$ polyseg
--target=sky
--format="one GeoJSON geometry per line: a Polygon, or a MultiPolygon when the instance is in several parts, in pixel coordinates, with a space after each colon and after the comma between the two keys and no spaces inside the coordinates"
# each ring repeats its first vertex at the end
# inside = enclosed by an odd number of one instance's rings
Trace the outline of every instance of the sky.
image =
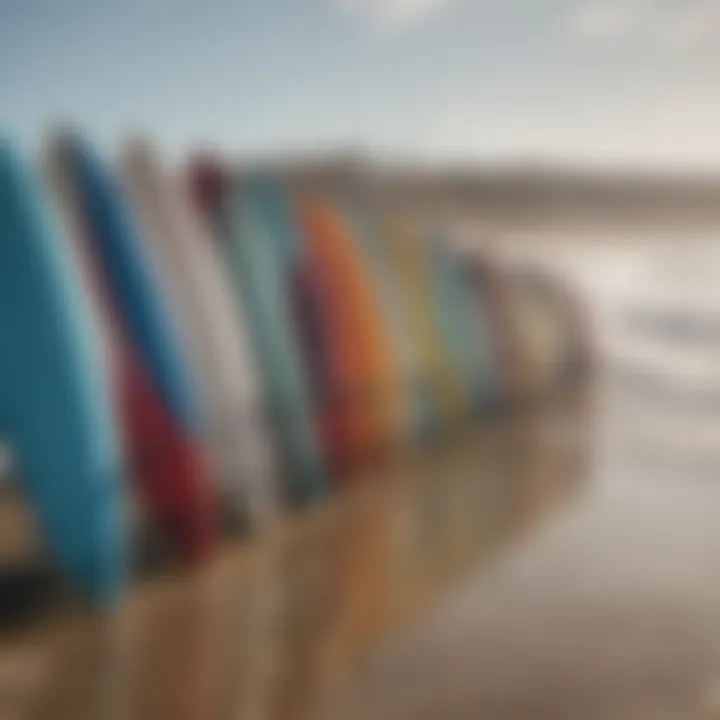
{"type": "Polygon", "coordinates": [[[30,147],[37,147],[49,125],[58,120],[78,122],[101,144],[113,145],[133,131],[151,132],[169,153],[180,154],[190,147],[212,145],[239,154],[299,152],[331,148],[363,149],[395,156],[425,159],[558,162],[573,164],[720,170],[720,2],[716,0],[0,0],[0,130],[30,147]]]}

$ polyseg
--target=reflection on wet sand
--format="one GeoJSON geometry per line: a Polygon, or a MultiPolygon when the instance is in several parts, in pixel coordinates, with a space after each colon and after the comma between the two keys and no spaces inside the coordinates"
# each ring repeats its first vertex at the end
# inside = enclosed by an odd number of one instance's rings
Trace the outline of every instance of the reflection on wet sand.
{"type": "Polygon", "coordinates": [[[516,542],[578,488],[585,473],[587,410],[584,393],[570,393],[566,397],[479,427],[443,445],[404,457],[350,494],[316,510],[247,547],[229,550],[220,561],[200,574],[146,582],[114,618],[88,617],[71,609],[31,633],[10,639],[0,651],[0,717],[47,720],[205,719],[298,720],[316,717],[325,698],[352,679],[382,641],[421,621],[424,612],[476,568],[512,541],[516,542]]]}

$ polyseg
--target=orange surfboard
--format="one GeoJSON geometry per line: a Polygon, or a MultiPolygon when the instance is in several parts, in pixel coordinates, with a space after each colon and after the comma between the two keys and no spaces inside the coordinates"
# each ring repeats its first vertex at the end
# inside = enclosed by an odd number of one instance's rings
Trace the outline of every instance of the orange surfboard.
{"type": "Polygon", "coordinates": [[[334,209],[351,230],[350,235],[354,245],[361,257],[373,295],[379,303],[390,344],[393,358],[398,371],[398,385],[394,392],[402,425],[397,428],[398,438],[401,442],[411,442],[418,437],[422,438],[432,423],[433,407],[423,383],[422,357],[410,325],[408,314],[402,295],[397,286],[399,281],[387,247],[372,211],[355,200],[334,203],[334,209]]]}
{"type": "Polygon", "coordinates": [[[385,322],[377,299],[373,294],[366,269],[345,225],[326,203],[313,198],[300,200],[297,205],[299,223],[321,299],[325,323],[333,387],[333,413],[338,414],[347,431],[348,453],[360,466],[396,442],[402,422],[397,396],[398,372],[393,356],[385,322]]]}

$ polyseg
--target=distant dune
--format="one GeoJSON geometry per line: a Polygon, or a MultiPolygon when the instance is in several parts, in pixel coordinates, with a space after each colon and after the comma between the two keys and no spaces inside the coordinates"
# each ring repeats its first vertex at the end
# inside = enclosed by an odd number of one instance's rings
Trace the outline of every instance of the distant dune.
{"type": "Polygon", "coordinates": [[[388,207],[436,214],[459,213],[482,220],[491,227],[578,226],[671,226],[676,230],[683,227],[720,226],[720,176],[672,173],[654,174],[629,171],[607,172],[529,164],[432,166],[388,161],[374,161],[358,156],[329,156],[263,163],[293,178],[302,186],[337,193],[362,187],[370,198],[388,207]]]}

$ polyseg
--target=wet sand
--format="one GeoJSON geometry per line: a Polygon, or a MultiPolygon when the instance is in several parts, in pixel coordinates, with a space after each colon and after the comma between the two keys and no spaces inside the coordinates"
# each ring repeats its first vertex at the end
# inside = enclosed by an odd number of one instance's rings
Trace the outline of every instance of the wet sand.
{"type": "Polygon", "coordinates": [[[0,717],[51,720],[218,718],[298,719],[319,717],[324,705],[363,673],[384,642],[425,625],[427,611],[443,602],[470,578],[514,555],[560,507],[567,506],[582,489],[586,459],[586,409],[583,393],[573,392],[546,402],[542,408],[483,424],[443,446],[399,458],[371,482],[244,548],[231,548],[209,569],[193,577],[182,574],[143,583],[113,618],[94,617],[70,605],[23,630],[0,639],[0,717]],[[569,444],[547,429],[570,419],[574,439],[569,444]]]}
{"type": "Polygon", "coordinates": [[[674,472],[657,473],[648,463],[622,455],[610,461],[610,447],[597,465],[587,491],[522,546],[517,546],[489,571],[475,574],[413,632],[387,643],[358,682],[334,700],[328,718],[441,718],[546,718],[556,720],[567,718],[714,718],[720,716],[720,522],[720,485],[675,467],[674,472]]]}

